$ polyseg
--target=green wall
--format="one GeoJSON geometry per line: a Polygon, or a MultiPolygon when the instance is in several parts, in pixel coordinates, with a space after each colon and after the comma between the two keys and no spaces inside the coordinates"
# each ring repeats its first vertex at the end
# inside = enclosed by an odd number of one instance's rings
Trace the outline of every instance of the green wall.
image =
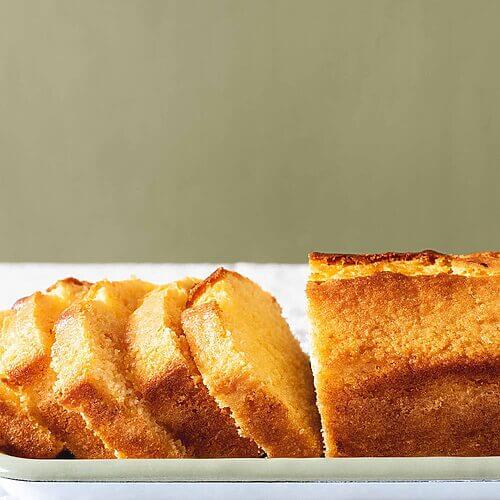
{"type": "Polygon", "coordinates": [[[459,252],[500,248],[500,1],[250,1],[96,1],[0,1],[0,261],[228,261],[239,260],[301,262],[309,250],[360,252],[428,248],[459,252]]]}

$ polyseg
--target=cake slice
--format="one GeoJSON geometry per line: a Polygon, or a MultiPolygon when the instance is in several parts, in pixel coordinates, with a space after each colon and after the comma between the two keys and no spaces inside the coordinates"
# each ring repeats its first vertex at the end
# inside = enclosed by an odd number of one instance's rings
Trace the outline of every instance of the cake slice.
{"type": "Polygon", "coordinates": [[[222,408],[229,408],[231,414],[243,435],[251,439],[270,457],[316,457],[322,454],[319,417],[316,409],[312,375],[308,359],[293,336],[275,299],[250,280],[236,273],[220,268],[192,290],[188,304],[189,308],[182,314],[182,325],[195,362],[210,393],[222,408]]]}
{"type": "MultiPolygon", "coordinates": [[[[4,382],[0,380],[0,450],[11,455],[27,458],[53,458],[62,450],[63,444],[45,427],[30,414],[25,405],[16,392],[10,389],[4,382]]],[[[3,338],[3,329],[7,327],[14,313],[11,309],[6,311],[0,311],[0,328],[3,338]]]]}
{"type": "Polygon", "coordinates": [[[312,360],[327,456],[414,456],[455,455],[472,456],[500,454],[500,254],[444,255],[430,250],[418,253],[399,253],[352,255],[312,253],[310,257],[311,276],[307,288],[312,334],[312,360]]]}
{"type": "Polygon", "coordinates": [[[123,340],[130,314],[140,305],[144,296],[155,287],[138,279],[119,282],[102,281],[93,285],[84,297],[68,308],[55,326],[55,340],[52,350],[52,366],[57,375],[55,389],[61,404],[70,410],[79,412],[93,431],[118,458],[157,458],[180,457],[186,454],[182,444],[157,423],[145,405],[140,401],[127,378],[127,367],[124,361],[123,340]]]}
{"type": "Polygon", "coordinates": [[[125,337],[125,341],[130,375],[139,394],[147,403],[155,419],[172,431],[196,457],[212,458],[223,457],[259,457],[259,449],[251,439],[241,437],[234,421],[227,410],[219,408],[203,383],[199,372],[194,363],[181,326],[181,313],[185,309],[189,291],[198,281],[188,278],[156,289],[148,294],[139,308],[131,315],[125,337]]]}
{"type": "Polygon", "coordinates": [[[52,328],[59,315],[78,297],[83,293],[88,285],[72,278],[67,278],[56,283],[45,292],[36,292],[30,296],[19,299],[12,308],[13,315],[8,328],[5,330],[1,348],[2,349],[1,364],[2,370],[12,384],[21,385],[33,381],[50,364],[50,350],[53,339],[52,328]]]}
{"type": "Polygon", "coordinates": [[[53,325],[67,307],[85,293],[90,285],[71,278],[57,282],[45,292],[38,292],[17,301],[13,308],[12,318],[4,330],[2,338],[1,370],[5,381],[12,388],[20,392],[30,413],[52,432],[57,439],[65,444],[66,448],[77,458],[113,458],[112,452],[106,449],[101,441],[87,426],[79,414],[68,411],[57,402],[53,389],[55,374],[50,366],[51,348],[54,340],[53,325]]]}

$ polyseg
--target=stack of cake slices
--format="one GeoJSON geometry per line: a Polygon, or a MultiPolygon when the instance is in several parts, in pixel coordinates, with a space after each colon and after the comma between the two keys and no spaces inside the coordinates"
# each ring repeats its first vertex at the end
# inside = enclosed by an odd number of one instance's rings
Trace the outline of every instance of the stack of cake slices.
{"type": "Polygon", "coordinates": [[[20,457],[54,458],[64,450],[76,458],[126,458],[313,457],[322,455],[320,426],[309,360],[292,334],[275,299],[250,280],[234,272],[220,268],[204,281],[190,278],[160,286],[136,279],[126,281],[87,283],[72,278],[59,281],[47,290],[19,300],[11,310],[3,312],[0,318],[2,329],[0,346],[0,449],[20,457]]]}

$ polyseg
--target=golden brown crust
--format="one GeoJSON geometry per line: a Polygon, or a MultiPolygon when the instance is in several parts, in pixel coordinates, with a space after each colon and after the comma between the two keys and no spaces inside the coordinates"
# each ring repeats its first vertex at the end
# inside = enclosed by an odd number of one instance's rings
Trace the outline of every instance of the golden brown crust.
{"type": "Polygon", "coordinates": [[[54,290],[59,286],[68,286],[83,287],[87,288],[91,286],[92,283],[91,283],[87,281],[83,281],[73,277],[67,277],[57,281],[57,282],[47,288],[48,293],[49,292],[54,290]]]}
{"type": "MultiPolygon", "coordinates": [[[[250,437],[271,457],[302,457],[319,456],[323,453],[319,429],[319,420],[314,400],[314,392],[312,388],[312,375],[303,388],[307,401],[302,401],[303,405],[308,407],[307,416],[302,422],[291,416],[290,409],[285,405],[285,401],[274,395],[266,381],[260,379],[258,373],[259,369],[257,358],[252,361],[256,365],[254,370],[237,350],[232,353],[231,366],[224,363],[224,367],[216,368],[215,364],[219,354],[217,344],[231,334],[218,303],[211,300],[205,302],[204,294],[220,280],[235,280],[252,283],[237,273],[223,269],[219,269],[195,289],[190,298],[191,307],[182,314],[182,324],[196,363],[211,394],[223,408],[229,408],[243,435],[250,437]],[[211,344],[211,337],[216,338],[215,344],[211,344]],[[311,391],[306,390],[310,386],[311,391]]],[[[303,354],[294,358],[294,371],[300,364],[300,371],[305,377],[310,371],[308,360],[303,354]]],[[[255,286],[255,293],[266,295],[266,301],[270,300],[270,296],[255,286]]],[[[289,333],[291,343],[293,338],[289,333]]]]}
{"type": "Polygon", "coordinates": [[[344,266],[366,264],[372,264],[382,262],[413,261],[418,261],[423,264],[432,265],[439,259],[445,259],[446,262],[456,261],[471,262],[477,263],[485,267],[489,267],[494,262],[500,259],[500,252],[482,252],[466,255],[457,255],[445,254],[432,250],[424,250],[417,252],[390,252],[374,254],[345,254],[314,252],[309,253],[309,259],[311,263],[317,262],[331,265],[334,264],[340,264],[344,266]]]}
{"type": "Polygon", "coordinates": [[[223,279],[231,273],[235,277],[243,278],[239,273],[230,271],[222,267],[219,267],[211,274],[204,280],[195,285],[190,291],[186,306],[187,308],[191,307],[202,294],[218,281],[223,279]]]}
{"type": "MultiPolygon", "coordinates": [[[[328,272],[321,270],[327,278],[307,283],[309,312],[313,328],[312,338],[313,364],[328,456],[491,455],[500,453],[499,429],[500,375],[500,276],[494,273],[467,275],[447,273],[409,275],[386,271],[340,279],[328,278],[328,272]]],[[[495,267],[498,255],[493,253],[459,257],[461,261],[479,263],[487,261],[489,270],[495,267]]],[[[378,260],[361,258],[363,265],[378,260]]],[[[436,265],[430,256],[428,266],[436,265]]],[[[339,261],[334,259],[331,265],[337,266],[339,261]]]]}
{"type": "Polygon", "coordinates": [[[365,264],[371,264],[381,262],[420,260],[429,264],[433,264],[437,258],[445,256],[444,254],[431,250],[424,250],[419,252],[390,252],[374,254],[343,254],[333,253],[311,252],[309,255],[310,262],[318,262],[330,264],[354,265],[365,264]]]}
{"type": "Polygon", "coordinates": [[[377,273],[386,272],[397,273],[410,276],[448,274],[467,276],[485,276],[500,275],[500,252],[485,252],[466,255],[448,255],[429,250],[420,252],[369,254],[356,255],[346,254],[311,253],[309,257],[311,272],[310,281],[322,281],[330,279],[348,279],[365,276],[369,276],[377,273]]]}

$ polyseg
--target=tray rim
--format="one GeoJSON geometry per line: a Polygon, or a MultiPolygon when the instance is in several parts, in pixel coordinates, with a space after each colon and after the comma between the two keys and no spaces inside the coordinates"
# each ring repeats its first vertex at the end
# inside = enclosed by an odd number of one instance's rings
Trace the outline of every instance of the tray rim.
{"type": "Polygon", "coordinates": [[[500,481],[500,457],[480,457],[356,458],[285,458],[263,459],[147,459],[101,460],[53,459],[42,460],[21,458],[0,454],[0,478],[25,481],[42,482],[244,482],[379,482],[448,481],[500,481]]]}

